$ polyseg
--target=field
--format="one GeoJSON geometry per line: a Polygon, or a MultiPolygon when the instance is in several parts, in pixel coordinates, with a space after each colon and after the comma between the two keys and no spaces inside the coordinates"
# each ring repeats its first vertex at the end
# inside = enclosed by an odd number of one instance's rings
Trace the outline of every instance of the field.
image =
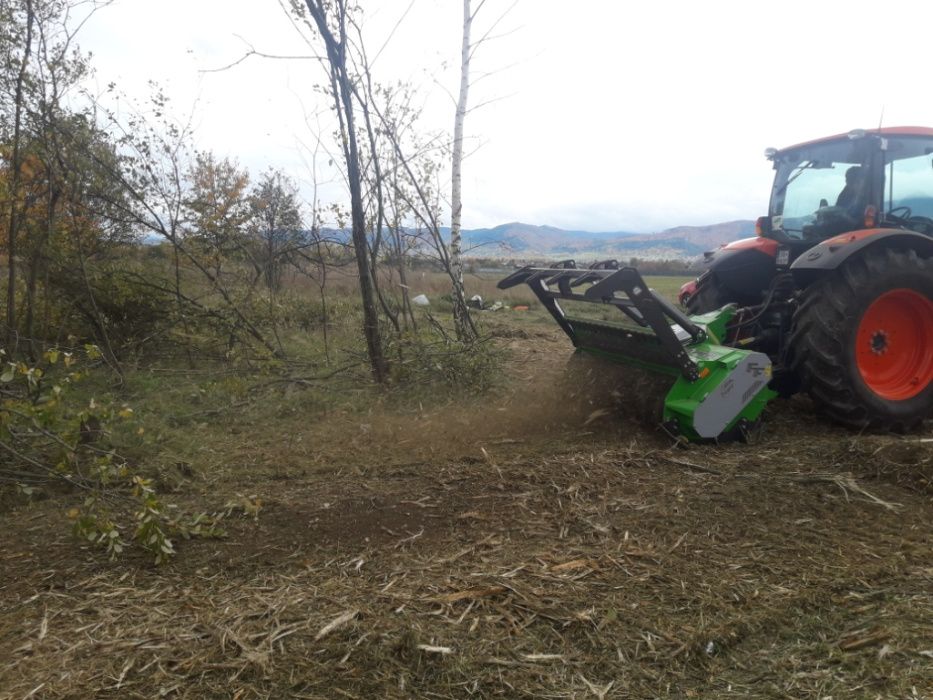
{"type": "MultiPolygon", "coordinates": [[[[494,388],[461,399],[431,388],[398,396],[334,382],[244,394],[231,376],[183,369],[142,370],[129,381],[150,441],[136,456],[179,505],[195,511],[229,509],[224,539],[180,541],[176,558],[161,568],[134,552],[114,562],[71,538],[65,513],[80,493],[14,504],[0,513],[0,698],[627,698],[929,698],[933,692],[933,430],[909,436],[853,434],[824,422],[805,398],[773,403],[766,415],[766,428],[755,444],[677,446],[652,420],[649,379],[628,371],[587,364],[567,368],[569,344],[541,309],[478,314],[482,329],[506,359],[494,388]]],[[[530,301],[521,291],[499,296],[490,279],[470,280],[470,292],[511,304],[530,301]]],[[[437,295],[441,283],[428,277],[412,282],[413,291],[437,295]]],[[[651,285],[672,295],[683,280],[659,277],[651,285]]]]}

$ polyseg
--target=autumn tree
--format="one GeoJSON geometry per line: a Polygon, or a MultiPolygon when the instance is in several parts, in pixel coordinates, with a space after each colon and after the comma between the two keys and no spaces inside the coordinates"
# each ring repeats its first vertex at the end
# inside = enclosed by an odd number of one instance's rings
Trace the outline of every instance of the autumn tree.
{"type": "Polygon", "coordinates": [[[3,77],[3,120],[11,123],[8,185],[5,189],[8,199],[6,210],[7,291],[6,308],[6,347],[12,350],[16,335],[16,299],[17,247],[23,204],[21,191],[23,159],[23,122],[26,111],[27,79],[35,38],[36,10],[32,0],[24,0],[23,4],[4,2],[0,8],[3,30],[3,65],[0,73],[3,77]]]}
{"type": "Polygon", "coordinates": [[[274,293],[280,289],[284,269],[294,251],[303,248],[306,242],[303,237],[302,215],[297,185],[282,172],[270,169],[262,177],[249,195],[250,228],[250,235],[256,250],[255,257],[267,289],[274,293]]]}
{"type": "MultiPolygon", "coordinates": [[[[44,275],[48,293],[49,261],[64,228],[72,226],[62,218],[64,204],[73,205],[80,188],[75,188],[75,175],[90,176],[84,152],[103,143],[87,113],[68,107],[70,95],[77,92],[90,70],[88,60],[73,42],[83,23],[104,3],[57,0],[1,0],[0,5],[0,159],[7,193],[0,214],[6,239],[7,267],[6,341],[12,351],[15,337],[24,336],[33,357],[37,356],[36,339],[37,303],[40,277],[44,275]],[[24,283],[26,293],[22,304],[16,302],[24,283]]],[[[76,218],[83,232],[95,229],[87,215],[87,201],[81,201],[82,216],[76,218]]],[[[48,319],[48,304],[46,299],[46,326],[48,319]]]]}
{"type": "Polygon", "coordinates": [[[186,203],[190,228],[189,239],[200,248],[206,264],[210,265],[217,276],[222,274],[224,263],[229,260],[252,259],[246,245],[247,225],[252,214],[248,196],[249,174],[230,158],[217,158],[212,152],[198,152],[187,176],[188,191],[186,203]]]}
{"type": "Polygon", "coordinates": [[[190,335],[189,318],[193,312],[220,324],[236,338],[243,332],[274,356],[282,356],[282,348],[267,337],[260,325],[251,315],[239,286],[218,271],[212,258],[203,254],[203,237],[193,230],[192,221],[200,215],[190,207],[194,199],[189,177],[198,170],[192,146],[190,121],[178,121],[172,117],[168,97],[156,85],[147,109],[124,110],[121,114],[105,110],[101,118],[119,145],[121,156],[119,165],[108,169],[109,184],[124,193],[119,207],[119,215],[141,234],[166,242],[171,257],[172,293],[175,299],[178,320],[186,336],[190,335]],[[185,292],[182,278],[185,267],[216,297],[207,303],[185,292]]]}
{"type": "Polygon", "coordinates": [[[114,295],[106,289],[112,280],[102,283],[107,276],[96,264],[113,257],[116,251],[124,252],[135,239],[131,226],[120,216],[125,193],[108,179],[108,169],[119,167],[119,156],[112,141],[85,114],[61,114],[56,121],[55,133],[49,137],[54,148],[44,152],[43,185],[47,191],[42,204],[42,216],[29,217],[28,255],[25,327],[28,337],[34,337],[34,310],[38,278],[42,278],[41,288],[44,295],[42,335],[48,338],[52,332],[50,314],[53,299],[59,315],[66,314],[72,309],[86,320],[109,365],[122,377],[112,330],[126,315],[114,312],[114,295]]]}

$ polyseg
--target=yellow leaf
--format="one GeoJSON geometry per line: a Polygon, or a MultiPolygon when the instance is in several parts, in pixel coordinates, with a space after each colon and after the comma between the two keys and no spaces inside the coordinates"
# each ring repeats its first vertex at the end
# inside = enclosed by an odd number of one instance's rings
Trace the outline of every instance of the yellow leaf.
{"type": "Polygon", "coordinates": [[[77,508],[72,508],[67,511],[67,517],[72,520],[76,519],[79,515],[79,509],[77,508]]]}
{"type": "Polygon", "coordinates": [[[122,418],[128,418],[133,415],[133,409],[127,406],[125,406],[119,411],[118,415],[122,418]]]}

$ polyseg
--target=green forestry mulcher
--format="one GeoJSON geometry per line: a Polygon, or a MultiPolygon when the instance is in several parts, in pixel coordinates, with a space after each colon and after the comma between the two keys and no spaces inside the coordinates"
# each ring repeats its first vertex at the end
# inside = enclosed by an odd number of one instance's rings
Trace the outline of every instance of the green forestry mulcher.
{"type": "Polygon", "coordinates": [[[902,431],[914,428],[933,413],[933,128],[902,127],[852,132],[766,152],[776,171],[768,215],[758,218],[755,237],[736,241],[706,254],[707,271],[681,289],[680,302],[686,313],[650,289],[636,269],[605,260],[581,269],[568,260],[548,268],[524,267],[499,282],[500,290],[526,283],[580,351],[677,377],[664,402],[662,420],[667,430],[690,439],[722,439],[747,435],[772,397],[804,391],[833,419],[850,427],[902,431]],[[565,314],[561,300],[609,305],[621,311],[620,322],[599,321],[565,314]]]}

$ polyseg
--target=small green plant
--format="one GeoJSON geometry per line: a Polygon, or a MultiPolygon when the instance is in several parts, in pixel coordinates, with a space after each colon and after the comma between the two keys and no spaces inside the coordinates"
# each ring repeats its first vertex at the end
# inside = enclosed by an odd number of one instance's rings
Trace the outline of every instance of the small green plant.
{"type": "Polygon", "coordinates": [[[92,398],[83,402],[68,391],[93,371],[102,354],[95,345],[87,345],[79,350],[66,351],[51,349],[43,354],[42,363],[6,362],[0,375],[2,398],[0,405],[0,448],[7,457],[0,472],[3,481],[13,483],[20,493],[29,495],[42,485],[58,484],[84,493],[82,504],[67,511],[76,536],[104,549],[113,559],[132,544],[152,554],[159,565],[175,554],[173,538],[223,535],[218,525],[224,514],[182,517],[175,514],[176,509],[159,499],[151,480],[136,473],[110,442],[111,428],[114,424],[133,420],[134,410],[126,404],[115,406],[92,398]]]}
{"type": "Polygon", "coordinates": [[[110,507],[111,499],[102,494],[87,496],[81,508],[72,508],[68,514],[73,521],[73,531],[76,536],[106,550],[112,559],[119,555],[132,543],[153,555],[156,564],[163,564],[176,554],[173,538],[220,537],[225,535],[218,522],[227,514],[223,512],[210,515],[204,513],[188,518],[171,517],[170,513],[173,507],[162,502],[158,497],[150,480],[138,475],[129,476],[128,469],[119,469],[121,477],[127,480],[136,508],[133,514],[135,525],[129,542],[124,538],[121,527],[115,520],[110,507]]]}
{"type": "Polygon", "coordinates": [[[258,519],[258,516],[263,506],[262,500],[255,495],[245,496],[241,494],[237,494],[237,499],[227,502],[224,508],[223,515],[228,516],[236,512],[239,512],[254,519],[258,519]]]}
{"type": "Polygon", "coordinates": [[[501,362],[501,354],[490,343],[481,341],[465,343],[449,338],[438,340],[437,335],[419,334],[404,335],[393,341],[392,354],[399,358],[394,367],[393,380],[400,384],[419,384],[434,385],[438,384],[469,391],[483,391],[493,384],[501,362]]]}

